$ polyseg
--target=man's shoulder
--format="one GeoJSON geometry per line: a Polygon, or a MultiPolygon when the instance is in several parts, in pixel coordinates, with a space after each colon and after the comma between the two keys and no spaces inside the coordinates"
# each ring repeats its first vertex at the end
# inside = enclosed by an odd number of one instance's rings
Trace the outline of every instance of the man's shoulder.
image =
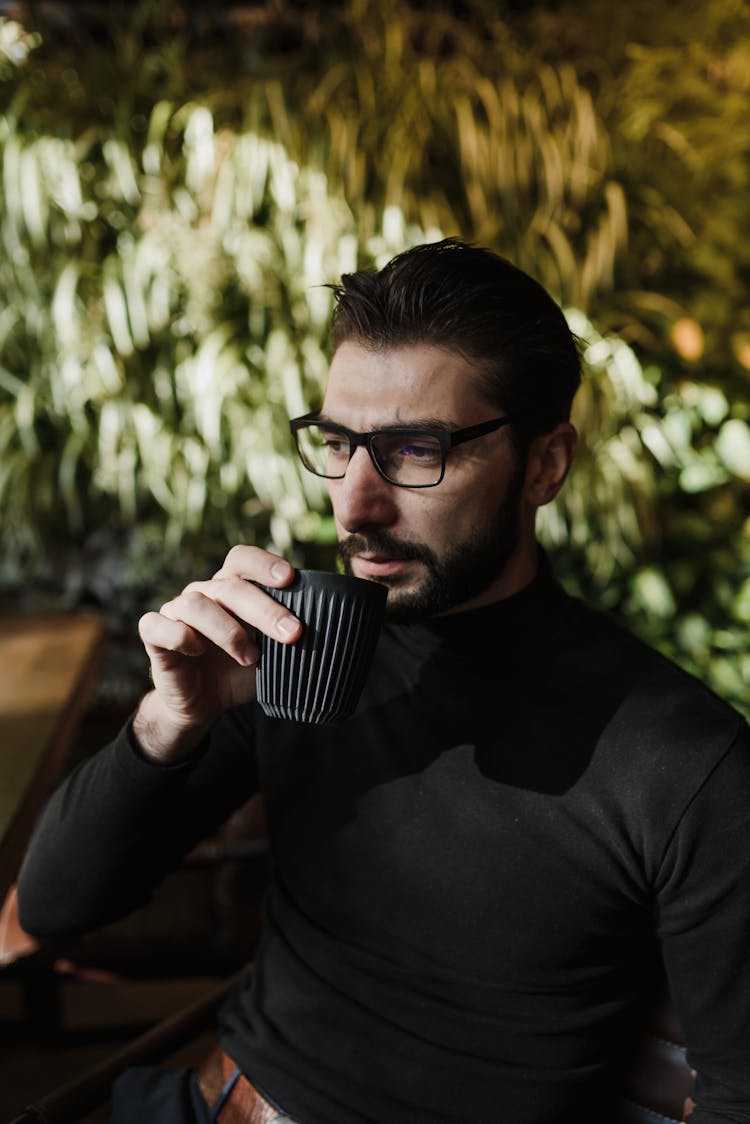
{"type": "Polygon", "coordinates": [[[747,728],[746,721],[730,704],[720,697],[699,678],[644,641],[610,615],[565,593],[561,614],[575,660],[579,660],[590,669],[589,687],[592,694],[598,690],[611,694],[618,702],[611,718],[615,727],[628,729],[631,746],[643,741],[653,745],[712,748],[714,752],[726,747],[747,728]]]}

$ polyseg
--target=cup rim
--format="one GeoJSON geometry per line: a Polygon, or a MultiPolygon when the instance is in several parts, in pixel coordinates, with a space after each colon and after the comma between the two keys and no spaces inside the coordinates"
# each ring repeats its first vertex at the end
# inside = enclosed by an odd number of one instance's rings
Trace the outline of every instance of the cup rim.
{"type": "Polygon", "coordinates": [[[295,569],[295,577],[289,584],[281,588],[288,591],[295,591],[307,588],[342,590],[346,588],[357,595],[384,602],[387,598],[388,590],[386,586],[373,580],[335,572],[303,568],[295,569]]]}

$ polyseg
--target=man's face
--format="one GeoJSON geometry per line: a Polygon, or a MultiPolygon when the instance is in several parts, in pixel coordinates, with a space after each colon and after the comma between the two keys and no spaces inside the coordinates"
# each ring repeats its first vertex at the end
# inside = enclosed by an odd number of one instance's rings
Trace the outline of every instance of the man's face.
{"type": "MultiPolygon", "coordinates": [[[[388,585],[388,614],[399,619],[418,619],[462,607],[476,607],[509,594],[508,573],[518,569],[517,555],[522,544],[520,502],[523,478],[504,429],[459,446],[448,453],[444,480],[434,488],[414,489],[395,487],[380,477],[364,447],[357,448],[343,479],[328,481],[341,553],[348,573],[388,585]]],[[[327,419],[360,432],[395,424],[422,427],[438,422],[456,430],[503,414],[479,393],[476,368],[466,359],[431,345],[404,346],[385,351],[371,351],[351,341],[340,345],[332,362],[322,412],[327,419]]]]}

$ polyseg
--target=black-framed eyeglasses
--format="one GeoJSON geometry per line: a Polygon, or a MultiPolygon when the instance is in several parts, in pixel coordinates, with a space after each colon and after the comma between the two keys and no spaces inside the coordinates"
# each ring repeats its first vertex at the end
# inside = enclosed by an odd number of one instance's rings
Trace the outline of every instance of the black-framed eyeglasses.
{"type": "Polygon", "coordinates": [[[512,419],[506,416],[454,431],[415,427],[394,426],[367,432],[357,432],[337,423],[321,420],[316,412],[291,420],[290,426],[301,461],[310,472],[327,479],[340,479],[344,477],[349,463],[357,447],[365,446],[377,471],[389,483],[397,487],[426,488],[438,485],[444,476],[448,451],[456,446],[493,432],[510,423],[512,419]]]}

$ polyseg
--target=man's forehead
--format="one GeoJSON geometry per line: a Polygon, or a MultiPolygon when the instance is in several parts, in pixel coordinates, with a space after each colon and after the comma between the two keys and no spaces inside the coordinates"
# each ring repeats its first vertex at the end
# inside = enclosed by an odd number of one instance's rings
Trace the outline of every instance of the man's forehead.
{"type": "Polygon", "coordinates": [[[431,345],[419,344],[387,349],[369,349],[347,340],[337,350],[332,360],[322,411],[327,417],[349,424],[366,422],[368,428],[396,423],[446,425],[458,424],[469,412],[472,416],[484,401],[479,389],[480,381],[476,366],[462,356],[431,345]]]}

